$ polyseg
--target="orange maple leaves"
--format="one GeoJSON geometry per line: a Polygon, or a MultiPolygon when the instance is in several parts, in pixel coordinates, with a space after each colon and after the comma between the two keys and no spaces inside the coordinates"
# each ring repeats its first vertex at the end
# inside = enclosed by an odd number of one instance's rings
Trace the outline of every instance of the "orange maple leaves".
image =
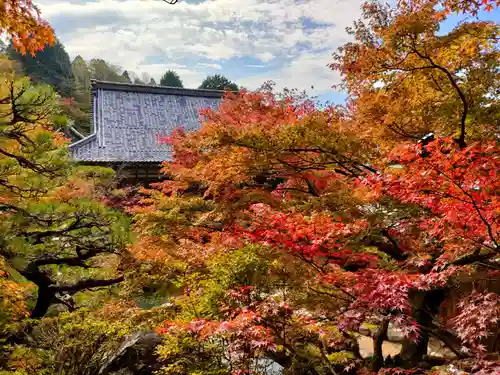
{"type": "Polygon", "coordinates": [[[33,55],[38,51],[42,50],[45,45],[52,45],[55,41],[55,36],[52,27],[40,17],[40,10],[35,6],[31,0],[0,0],[0,32],[6,32],[12,39],[14,47],[23,54],[29,53],[33,55]]]}

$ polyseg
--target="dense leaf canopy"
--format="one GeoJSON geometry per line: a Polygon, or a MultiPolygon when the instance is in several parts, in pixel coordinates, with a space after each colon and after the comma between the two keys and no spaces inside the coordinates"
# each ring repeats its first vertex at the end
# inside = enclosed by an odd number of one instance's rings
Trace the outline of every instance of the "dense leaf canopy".
{"type": "Polygon", "coordinates": [[[73,76],[70,59],[62,44],[57,41],[50,46],[46,46],[43,50],[36,53],[36,55],[24,54],[17,51],[12,44],[8,50],[9,57],[13,60],[19,61],[23,68],[24,72],[32,78],[35,83],[44,83],[54,87],[59,94],[65,97],[70,97],[71,95],[73,76]]]}
{"type": "Polygon", "coordinates": [[[161,86],[177,87],[182,88],[183,86],[182,80],[180,78],[179,74],[174,71],[170,70],[167,70],[161,78],[160,83],[161,86]]]}
{"type": "Polygon", "coordinates": [[[238,86],[233,82],[232,82],[222,75],[217,74],[215,75],[206,77],[203,81],[199,87],[199,89],[225,90],[236,91],[238,90],[238,86]]]}

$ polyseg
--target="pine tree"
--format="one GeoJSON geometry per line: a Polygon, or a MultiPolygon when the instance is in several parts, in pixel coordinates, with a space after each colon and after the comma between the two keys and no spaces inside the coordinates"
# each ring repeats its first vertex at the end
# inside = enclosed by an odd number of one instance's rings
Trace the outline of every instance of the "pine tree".
{"type": "Polygon", "coordinates": [[[222,75],[217,74],[215,75],[206,77],[203,81],[199,87],[199,89],[225,90],[238,91],[238,86],[233,82],[232,82],[222,75]]]}
{"type": "Polygon", "coordinates": [[[79,55],[72,61],[72,69],[74,80],[73,93],[73,97],[76,101],[81,102],[90,102],[90,74],[88,66],[84,59],[79,55]]]}
{"type": "Polygon", "coordinates": [[[64,146],[66,140],[58,133],[53,131],[61,116],[51,87],[34,85],[27,79],[14,80],[3,74],[0,84],[0,111],[1,115],[0,150],[0,210],[2,218],[0,225],[0,258],[15,273],[37,286],[37,295],[30,315],[34,318],[42,318],[53,304],[65,304],[70,310],[75,307],[67,301],[77,292],[115,284],[123,281],[123,276],[118,276],[102,265],[110,263],[104,259],[120,253],[125,247],[127,221],[116,212],[107,209],[100,199],[113,174],[111,170],[75,166],[71,161],[64,146]],[[97,258],[101,258],[98,263],[91,264],[97,258]]]}
{"type": "Polygon", "coordinates": [[[160,81],[160,85],[163,86],[176,87],[181,88],[185,87],[183,85],[182,79],[181,81],[179,74],[174,71],[170,70],[167,70],[162,77],[160,81]]]}

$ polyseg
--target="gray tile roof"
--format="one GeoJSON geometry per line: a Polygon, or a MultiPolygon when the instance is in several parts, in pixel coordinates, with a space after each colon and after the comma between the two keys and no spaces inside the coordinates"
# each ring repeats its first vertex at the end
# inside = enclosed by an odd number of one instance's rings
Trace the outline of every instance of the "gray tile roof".
{"type": "Polygon", "coordinates": [[[216,108],[220,102],[223,92],[214,90],[200,90],[138,85],[98,81],[94,81],[92,91],[92,116],[93,134],[68,146],[75,160],[85,162],[161,162],[170,158],[170,146],[158,143],[158,136],[165,136],[180,125],[187,130],[194,130],[200,128],[200,120],[199,113],[200,109],[209,107],[216,108]]]}

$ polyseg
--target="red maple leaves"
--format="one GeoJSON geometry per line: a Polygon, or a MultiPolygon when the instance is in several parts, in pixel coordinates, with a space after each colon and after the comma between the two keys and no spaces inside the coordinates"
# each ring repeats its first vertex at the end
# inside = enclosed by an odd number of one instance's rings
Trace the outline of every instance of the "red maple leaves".
{"type": "Polygon", "coordinates": [[[498,251],[499,245],[500,203],[500,157],[498,147],[494,142],[480,144],[475,143],[462,150],[457,148],[451,139],[440,139],[425,146],[425,156],[414,146],[405,146],[403,151],[392,155],[392,159],[404,167],[402,172],[371,176],[369,180],[375,188],[403,202],[419,205],[428,210],[429,214],[424,216],[420,224],[428,237],[441,240],[446,251],[442,256],[442,259],[450,260],[468,253],[474,248],[493,252],[498,251]]]}

